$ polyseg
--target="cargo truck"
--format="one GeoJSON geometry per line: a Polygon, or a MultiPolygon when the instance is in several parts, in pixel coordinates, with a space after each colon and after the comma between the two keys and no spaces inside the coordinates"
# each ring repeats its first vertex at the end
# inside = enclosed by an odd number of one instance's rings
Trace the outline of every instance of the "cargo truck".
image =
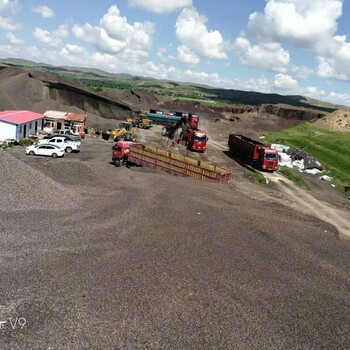
{"type": "Polygon", "coordinates": [[[112,160],[116,167],[120,167],[122,165],[129,167],[133,165],[143,166],[151,168],[158,169],[177,176],[192,177],[199,179],[227,183],[231,176],[231,172],[216,166],[188,157],[183,156],[179,154],[136,143],[124,141],[117,141],[113,147],[112,152],[112,160]]]}
{"type": "Polygon", "coordinates": [[[182,139],[178,142],[182,144],[184,144],[188,150],[193,151],[205,152],[208,138],[207,137],[206,132],[201,130],[195,129],[186,129],[182,135],[182,139]]]}
{"type": "Polygon", "coordinates": [[[275,150],[255,140],[249,138],[245,136],[236,134],[230,134],[229,137],[228,145],[230,149],[230,154],[234,157],[241,159],[242,161],[256,169],[260,170],[269,171],[273,171],[277,170],[278,166],[278,154],[277,150],[275,150]]]}
{"type": "Polygon", "coordinates": [[[200,117],[199,114],[188,113],[178,112],[174,112],[167,114],[164,113],[160,111],[152,110],[151,109],[150,113],[146,114],[146,118],[150,120],[155,124],[158,124],[166,126],[170,126],[170,127],[174,125],[178,122],[185,118],[194,128],[198,127],[200,117]]]}

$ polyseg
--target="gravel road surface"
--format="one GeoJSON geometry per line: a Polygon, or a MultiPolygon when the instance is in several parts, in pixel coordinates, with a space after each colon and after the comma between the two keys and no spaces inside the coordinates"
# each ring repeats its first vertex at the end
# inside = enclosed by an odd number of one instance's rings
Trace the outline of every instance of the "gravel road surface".
{"type": "Polygon", "coordinates": [[[233,185],[222,185],[175,177],[139,168],[132,169],[116,168],[110,164],[111,144],[100,139],[83,140],[82,152],[69,154],[61,160],[26,156],[20,146],[0,155],[0,168],[10,167],[14,172],[1,172],[2,190],[8,200],[1,199],[0,216],[0,323],[0,349],[7,349],[251,349],[273,349],[346,350],[350,343],[350,248],[348,243],[341,240],[335,227],[318,219],[276,204],[247,196],[233,185]],[[10,196],[17,182],[22,188],[17,206],[10,196]],[[43,187],[42,195],[38,196],[38,177],[43,187]]]}

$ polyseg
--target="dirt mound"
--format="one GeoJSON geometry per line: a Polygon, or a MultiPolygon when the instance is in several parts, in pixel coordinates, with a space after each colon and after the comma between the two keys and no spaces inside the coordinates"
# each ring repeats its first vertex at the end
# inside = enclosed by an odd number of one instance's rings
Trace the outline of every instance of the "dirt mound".
{"type": "Polygon", "coordinates": [[[121,101],[135,109],[139,110],[141,112],[145,112],[152,108],[153,108],[159,104],[160,100],[157,96],[152,93],[148,91],[142,91],[130,90],[123,92],[119,93],[113,90],[109,90],[102,93],[103,96],[121,101]]]}
{"type": "Polygon", "coordinates": [[[195,101],[190,101],[174,100],[172,101],[167,101],[159,104],[159,108],[165,111],[179,111],[191,113],[198,113],[204,116],[209,119],[212,119],[219,116],[223,109],[214,108],[216,107],[206,105],[195,101]]]}
{"type": "Polygon", "coordinates": [[[82,111],[110,119],[117,119],[129,117],[133,114],[132,108],[124,103],[99,95],[88,89],[81,84],[72,82],[70,80],[46,73],[36,72],[29,72],[16,68],[6,68],[1,71],[0,88],[0,109],[14,109],[35,110],[36,112],[43,113],[54,106],[58,110],[73,112],[76,111],[82,111]]]}
{"type": "Polygon", "coordinates": [[[24,72],[23,69],[22,69],[15,67],[10,67],[12,68],[1,69],[0,72],[0,78],[1,80],[5,79],[9,77],[18,75],[24,72]]]}
{"type": "Polygon", "coordinates": [[[224,106],[208,105],[193,101],[186,101],[174,100],[176,101],[165,102],[159,105],[160,108],[171,110],[178,110],[188,112],[194,112],[199,113],[210,119],[215,118],[238,115],[242,114],[253,113],[263,116],[269,115],[278,117],[289,120],[307,121],[323,117],[326,114],[317,110],[283,105],[259,105],[255,106],[247,105],[240,105],[242,104],[224,106]]]}
{"type": "Polygon", "coordinates": [[[45,175],[25,164],[5,151],[0,149],[0,165],[1,169],[0,176],[0,182],[2,185],[2,194],[0,197],[0,211],[6,211],[29,210],[61,210],[68,209],[67,204],[69,201],[69,208],[78,207],[77,195],[45,175]]]}
{"type": "Polygon", "coordinates": [[[338,110],[331,113],[330,113],[314,123],[315,126],[333,131],[343,132],[348,133],[350,132],[350,111],[344,110],[338,110]]]}

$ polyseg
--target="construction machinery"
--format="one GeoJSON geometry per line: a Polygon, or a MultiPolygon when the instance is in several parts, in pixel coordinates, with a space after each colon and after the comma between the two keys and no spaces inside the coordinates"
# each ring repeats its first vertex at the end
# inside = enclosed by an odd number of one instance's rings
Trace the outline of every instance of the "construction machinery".
{"type": "Polygon", "coordinates": [[[168,129],[168,133],[167,134],[169,138],[176,141],[181,144],[185,145],[188,150],[192,151],[196,151],[205,152],[206,148],[207,141],[208,139],[205,131],[198,129],[198,115],[188,114],[190,115],[183,115],[179,121],[174,125],[168,129]]]}
{"type": "Polygon", "coordinates": [[[131,123],[127,122],[122,122],[119,124],[119,128],[111,130],[105,131],[102,134],[103,139],[108,140],[121,141],[119,140],[132,141],[136,142],[136,129],[131,123]]]}
{"type": "Polygon", "coordinates": [[[130,123],[135,127],[143,129],[147,129],[151,128],[152,124],[152,121],[147,118],[135,117],[127,119],[127,122],[130,123]]]}

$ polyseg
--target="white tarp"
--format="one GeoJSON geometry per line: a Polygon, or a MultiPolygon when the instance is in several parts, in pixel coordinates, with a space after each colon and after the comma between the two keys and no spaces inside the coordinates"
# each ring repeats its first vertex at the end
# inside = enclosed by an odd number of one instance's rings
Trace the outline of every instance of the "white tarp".
{"type": "Polygon", "coordinates": [[[273,149],[277,150],[279,152],[289,152],[287,151],[291,148],[290,147],[282,144],[271,144],[270,148],[271,147],[273,149]]]}

